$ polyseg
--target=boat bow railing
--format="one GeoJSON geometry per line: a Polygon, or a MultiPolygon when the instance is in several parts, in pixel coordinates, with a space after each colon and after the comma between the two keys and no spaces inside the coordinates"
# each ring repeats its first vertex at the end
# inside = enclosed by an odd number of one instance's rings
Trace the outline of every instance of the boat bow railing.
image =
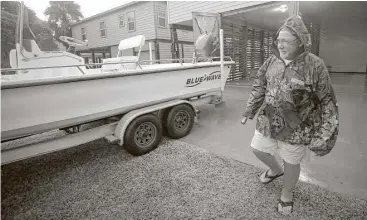
{"type": "MultiPolygon", "coordinates": [[[[48,66],[35,67],[17,68],[7,68],[1,69],[1,74],[8,72],[12,72],[19,71],[29,70],[46,69],[59,68],[76,67],[82,74],[86,74],[84,70],[80,67],[89,67],[107,65],[126,64],[130,63],[134,63],[142,69],[141,65],[146,64],[151,65],[155,65],[152,63],[161,63],[159,64],[168,63],[180,63],[182,66],[185,61],[190,61],[189,63],[211,62],[220,61],[220,57],[211,57],[209,58],[188,58],[170,59],[154,60],[132,61],[110,62],[112,63],[98,63],[78,64],[70,65],[48,66]]],[[[225,61],[233,61],[231,57],[225,55],[224,60],[225,61]]],[[[3,74],[6,75],[8,74],[3,74]]]]}

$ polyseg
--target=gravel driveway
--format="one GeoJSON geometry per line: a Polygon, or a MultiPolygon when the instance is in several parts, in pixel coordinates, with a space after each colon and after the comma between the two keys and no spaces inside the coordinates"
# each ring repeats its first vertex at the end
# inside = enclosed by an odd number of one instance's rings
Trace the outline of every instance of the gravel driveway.
{"type": "MultiPolygon", "coordinates": [[[[214,154],[200,148],[182,142],[165,139],[159,148],[149,154],[139,157],[131,156],[119,146],[109,145],[105,140],[100,140],[59,152],[2,166],[2,205],[2,219],[156,219],[284,219],[284,217],[276,213],[275,209],[282,185],[281,178],[266,186],[258,182],[257,177],[262,170],[246,164],[214,154]]],[[[295,211],[289,219],[363,219],[367,214],[367,201],[350,197],[329,191],[320,187],[301,182],[296,185],[295,196],[295,211]]]]}

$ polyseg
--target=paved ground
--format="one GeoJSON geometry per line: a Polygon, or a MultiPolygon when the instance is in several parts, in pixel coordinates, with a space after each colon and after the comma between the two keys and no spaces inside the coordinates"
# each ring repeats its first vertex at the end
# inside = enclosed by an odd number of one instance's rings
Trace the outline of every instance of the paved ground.
{"type": "MultiPolygon", "coordinates": [[[[367,81],[366,75],[356,74],[332,74],[332,81],[337,94],[337,98],[340,106],[340,132],[337,144],[330,154],[302,165],[301,180],[312,182],[338,192],[344,192],[355,196],[367,198],[367,176],[365,170],[367,166],[367,81]]],[[[251,90],[250,83],[244,81],[228,83],[225,93],[227,104],[225,108],[215,108],[209,105],[202,106],[201,109],[200,119],[190,135],[186,137],[182,140],[219,154],[250,164],[260,167],[265,168],[263,164],[253,155],[249,147],[250,143],[255,127],[255,121],[250,121],[244,126],[239,123],[240,117],[251,90]]]]}

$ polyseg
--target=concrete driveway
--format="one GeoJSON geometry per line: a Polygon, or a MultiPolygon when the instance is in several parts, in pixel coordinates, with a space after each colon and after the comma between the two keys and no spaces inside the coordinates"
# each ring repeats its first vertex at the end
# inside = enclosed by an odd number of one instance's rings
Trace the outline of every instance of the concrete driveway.
{"type": "MultiPolygon", "coordinates": [[[[341,192],[360,197],[367,198],[367,176],[365,170],[367,167],[367,76],[360,74],[332,74],[332,82],[337,95],[340,109],[340,132],[337,143],[335,147],[330,154],[323,157],[318,157],[311,161],[302,164],[301,181],[311,182],[329,188],[334,191],[341,192]]],[[[256,120],[250,121],[245,125],[240,124],[241,115],[251,90],[251,85],[247,82],[231,82],[227,84],[225,91],[226,106],[222,108],[215,108],[210,105],[201,106],[201,111],[199,119],[191,134],[182,140],[186,142],[228,157],[259,167],[266,168],[253,154],[250,148],[250,143],[254,132],[256,120]]]]}

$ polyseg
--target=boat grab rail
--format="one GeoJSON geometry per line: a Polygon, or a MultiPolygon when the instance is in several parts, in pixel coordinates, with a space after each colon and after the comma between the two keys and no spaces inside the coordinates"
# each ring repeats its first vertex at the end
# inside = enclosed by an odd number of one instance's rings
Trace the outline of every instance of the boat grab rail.
{"type": "MultiPolygon", "coordinates": [[[[86,66],[84,67],[96,66],[109,65],[120,64],[135,63],[139,65],[140,67],[140,63],[146,63],[167,62],[178,61],[183,66],[182,61],[187,60],[196,61],[194,60],[199,60],[201,59],[193,58],[182,58],[178,59],[171,59],[153,60],[133,61],[125,61],[109,63],[98,63],[78,64],[70,65],[50,66],[36,67],[16,68],[10,68],[0,69],[1,72],[19,71],[24,70],[46,69],[57,68],[76,67],[84,74],[85,74],[83,70],[79,67],[86,66]]],[[[219,59],[218,61],[220,61],[220,57],[213,57],[204,59],[208,62],[212,62],[214,61],[212,60],[219,59]]],[[[231,57],[225,55],[224,59],[230,59],[226,61],[233,61],[231,57]]]]}

